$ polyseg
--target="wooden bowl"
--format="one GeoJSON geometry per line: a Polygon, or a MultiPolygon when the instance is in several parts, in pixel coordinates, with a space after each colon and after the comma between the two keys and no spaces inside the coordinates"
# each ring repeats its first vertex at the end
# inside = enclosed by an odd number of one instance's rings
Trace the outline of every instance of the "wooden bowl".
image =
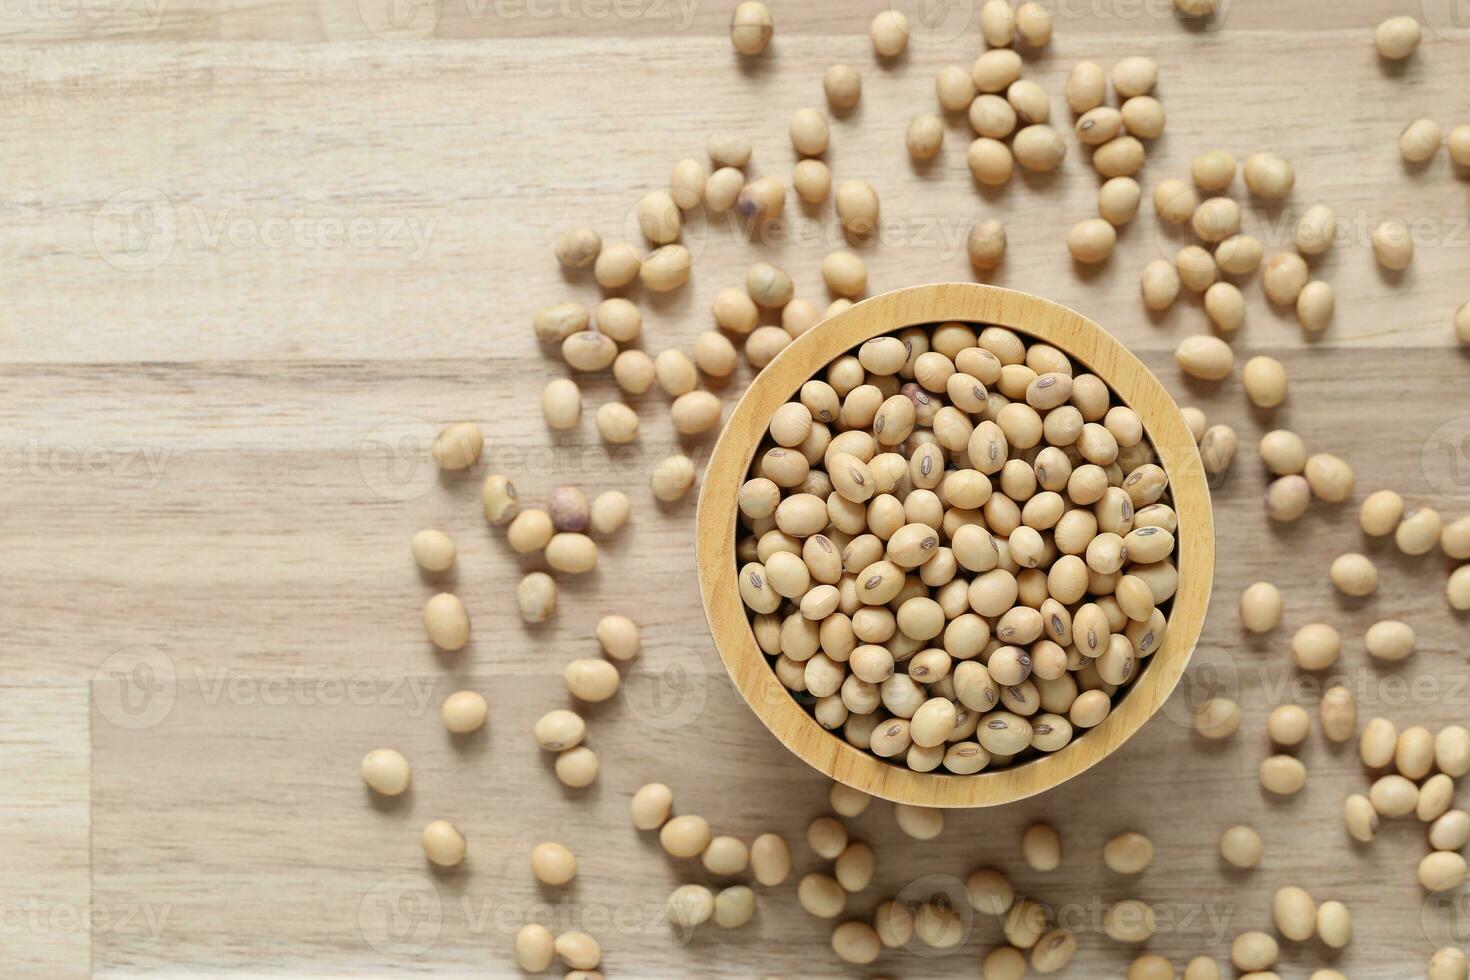
{"type": "Polygon", "coordinates": [[[1209,597],[1214,561],[1212,514],[1207,484],[1193,438],[1175,402],[1148,369],[1102,328],[1069,308],[1020,292],[980,284],[936,284],[898,290],[868,299],[826,320],[791,343],[759,375],[735,407],[706,467],[697,514],[697,564],[703,603],[715,644],[735,685],[765,725],[795,754],[829,777],[874,796],[901,803],[940,807],[993,806],[1029,797],[1065,782],[1113,753],[1160,708],[1180,679],[1201,631],[1209,597]],[[756,643],[746,608],[738,594],[736,548],[737,495],[774,412],[830,362],[870,338],[908,327],[946,321],[999,325],[1057,347],[1108,383],[1117,397],[1137,412],[1169,481],[1179,527],[1176,536],[1179,580],[1163,643],[1102,724],[1081,733],[1063,749],[1011,767],[969,775],[916,772],[851,746],[839,734],[823,729],[780,682],[756,643]]]}

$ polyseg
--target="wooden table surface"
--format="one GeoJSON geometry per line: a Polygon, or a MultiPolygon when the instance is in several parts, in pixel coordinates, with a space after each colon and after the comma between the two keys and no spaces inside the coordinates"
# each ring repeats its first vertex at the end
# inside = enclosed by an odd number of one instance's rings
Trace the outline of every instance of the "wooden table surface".
{"type": "MultiPolygon", "coordinates": [[[[942,957],[935,950],[888,951],[870,970],[843,969],[826,946],[831,924],[807,916],[793,888],[761,889],[758,919],[741,931],[677,936],[662,918],[663,898],[679,882],[708,880],[697,864],[670,861],[626,816],[629,796],[649,780],[673,786],[678,807],[746,839],[768,829],[793,840],[797,876],[823,864],[800,839],[828,786],[775,743],[732,691],[706,632],[692,572],[693,502],[657,507],[647,489],[648,468],[676,443],[663,397],[637,400],[644,435],[635,446],[608,453],[591,426],[592,408],[617,394],[604,378],[587,383],[582,426],[550,437],[538,403],[540,387],[565,370],[538,349],[528,324],[537,307],[568,298],[592,302],[597,288],[552,258],[562,229],[590,223],[609,241],[633,235],[630,207],[715,128],[745,131],[755,143],[754,172],[790,176],[786,121],[796,107],[822,104],[821,72],[847,60],[864,79],[862,104],[834,122],[829,158],[837,178],[862,177],[878,188],[888,223],[866,254],[873,290],[971,276],[961,243],[974,219],[1007,223],[1010,251],[994,281],[1073,305],[1123,338],[1183,401],[1238,429],[1242,452],[1215,493],[1220,561],[1196,668],[1165,710],[1116,756],[1056,792],[1002,810],[952,812],[938,841],[903,838],[886,803],[852,821],[879,853],[878,881],[847,908],[952,889],[976,865],[995,864],[1081,936],[1073,974],[1116,977],[1135,953],[1106,939],[1100,910],[1119,897],[1153,903],[1159,933],[1146,946],[1180,964],[1198,952],[1224,961],[1236,932],[1270,926],[1270,894],[1287,883],[1346,902],[1355,916],[1355,940],[1334,954],[1319,943],[1284,944],[1282,974],[1334,965],[1354,978],[1420,977],[1429,952],[1470,932],[1465,892],[1429,902],[1414,880],[1424,838],[1415,820],[1387,824],[1376,843],[1352,846],[1341,826],[1342,801],[1368,784],[1352,746],[1329,746],[1315,730],[1302,752],[1310,780],[1301,795],[1268,799],[1255,779],[1267,751],[1262,719],[1273,705],[1312,703],[1327,680],[1353,685],[1364,717],[1382,714],[1401,724],[1464,721],[1470,703],[1465,617],[1448,611],[1439,555],[1405,559],[1383,542],[1362,542],[1354,506],[1382,486],[1456,517],[1470,510],[1470,396],[1450,319],[1470,292],[1469,183],[1442,154],[1423,168],[1399,162],[1397,134],[1414,117],[1470,122],[1470,20],[1450,0],[1223,3],[1218,24],[1180,23],[1163,0],[1053,4],[1057,37],[1026,69],[1064,117],[1063,81],[1081,58],[1108,64],[1129,53],[1154,56],[1169,128],[1150,151],[1144,186],[1184,173],[1193,154],[1220,145],[1239,155],[1273,149],[1295,162],[1297,189],[1284,207],[1247,207],[1246,221],[1273,251],[1288,247],[1293,216],[1317,201],[1339,215],[1345,240],[1316,267],[1338,292],[1330,331],[1309,343],[1253,282],[1236,349],[1272,353],[1291,371],[1291,396],[1272,414],[1252,411],[1236,383],[1188,384],[1172,362],[1179,338],[1208,329],[1197,298],[1150,317],[1136,295],[1144,263],[1179,243],[1156,229],[1149,204],[1121,236],[1115,257],[1097,270],[1075,270],[1061,244],[1066,228],[1095,212],[1096,179],[1072,137],[1058,173],[1017,177],[1004,190],[977,193],[964,164],[966,127],[950,124],[942,159],[916,170],[902,148],[906,120],[934,108],[932,80],[939,65],[970,63],[981,47],[970,3],[908,4],[916,26],[908,54],[878,65],[865,32],[884,0],[773,1],[779,32],[766,57],[744,65],[725,36],[731,3],[698,0],[33,0],[2,12],[0,958],[10,976],[518,976],[508,950],[516,927],[534,918],[602,940],[608,977],[975,977],[995,923],[966,913],[967,942],[942,957]],[[485,527],[477,485],[485,471],[514,478],[525,499],[563,482],[625,490],[635,515],[595,572],[564,587],[552,622],[528,628],[512,600],[525,566],[485,527]],[[646,647],[618,698],[588,712],[602,766],[597,786],[563,789],[528,734],[537,715],[564,702],[563,664],[587,654],[598,615],[623,611],[642,624],[646,647]],[[1262,514],[1256,438],[1286,425],[1357,467],[1356,500],[1271,527],[1262,514]],[[421,578],[408,554],[409,535],[424,525],[454,533],[462,554],[452,584],[471,609],[473,644],[457,655],[435,654],[422,634],[421,603],[440,583],[421,578]],[[438,427],[475,419],[488,437],[485,459],[464,478],[439,479],[424,453],[438,427]],[[1296,627],[1325,619],[1346,639],[1340,667],[1316,679],[1290,667],[1286,645],[1296,627]],[[414,790],[386,806],[368,797],[356,772],[366,750],[390,745],[414,763],[414,790]],[[1191,698],[1210,688],[1233,693],[1245,707],[1242,732],[1226,744],[1203,744],[1188,727],[1191,698]],[[1282,586],[1285,622],[1261,638],[1243,635],[1234,608],[1243,586],[1264,577],[1282,586]],[[471,841],[467,865],[450,875],[425,869],[417,831],[436,817],[452,819],[471,841]],[[1387,276],[1375,267],[1366,237],[1379,220],[1413,221],[1419,248],[1412,268],[1387,276]],[[1369,665],[1361,633],[1385,616],[1411,621],[1420,651],[1393,670],[1369,665]],[[1370,41],[1373,24],[1391,12],[1418,16],[1426,41],[1409,62],[1380,65],[1370,41]],[[1381,585],[1365,601],[1337,596],[1326,580],[1336,554],[1363,549],[1380,563],[1381,585]],[[1100,845],[1123,830],[1150,832],[1158,854],[1135,881],[1105,872],[1100,845]],[[438,705],[450,691],[471,686],[492,706],[487,729],[457,741],[445,735],[438,705]],[[554,838],[579,854],[580,873],[565,889],[540,888],[526,861],[535,843],[554,838]],[[1016,851],[1019,831],[1047,819],[1062,831],[1062,869],[1026,869],[1016,851]],[[1216,852],[1219,831],[1235,822],[1260,830],[1266,851],[1250,873],[1228,871],[1216,852]]],[[[643,309],[645,347],[689,349],[721,287],[738,285],[757,255],[783,264],[801,295],[823,303],[819,256],[838,244],[829,209],[788,206],[787,235],[748,246],[725,220],[691,219],[686,238],[698,256],[691,284],[663,296],[629,293],[643,309]]]]}

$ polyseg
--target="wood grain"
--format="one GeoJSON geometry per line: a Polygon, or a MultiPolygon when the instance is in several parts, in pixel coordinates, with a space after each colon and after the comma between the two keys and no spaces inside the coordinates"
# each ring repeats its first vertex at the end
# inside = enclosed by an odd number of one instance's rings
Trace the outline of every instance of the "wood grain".
{"type": "Polygon", "coordinates": [[[892,291],[845,310],[797,338],[764,369],[737,404],[707,466],[699,503],[696,554],[703,604],[717,648],[741,695],[778,739],[817,770],[865,793],[898,803],[942,807],[996,806],[1046,792],[1103,760],[1143,726],[1176,688],[1202,629],[1216,560],[1208,485],[1186,423],[1176,404],[1149,370],[1100,327],[1068,309],[1031,295],[978,284],[942,284],[892,291]],[[913,326],[952,321],[1004,326],[1063,351],[1081,369],[1093,370],[1136,413],[1169,478],[1172,505],[1178,517],[1178,589],[1170,608],[1166,637],[1141,674],[1102,723],[1078,735],[1070,745],[1022,765],[968,776],[910,771],[857,749],[824,728],[782,687],[754,640],[737,587],[735,541],[738,514],[737,493],[768,430],[772,414],[837,357],[869,339],[913,326]]]}
{"type": "MultiPolygon", "coordinates": [[[[1358,535],[1352,508],[1315,506],[1297,525],[1269,526],[1260,509],[1259,434],[1283,424],[1358,468],[1357,499],[1384,485],[1455,517],[1470,510],[1464,370],[1448,324],[1465,295],[1467,181],[1444,161],[1405,169],[1395,139],[1412,117],[1462,123],[1470,63],[1444,3],[1232,4],[1218,31],[1124,0],[1069,6],[1052,46],[1025,68],[1057,99],[1072,63],[1145,52],[1159,59],[1169,132],[1151,148],[1143,183],[1183,173],[1197,151],[1275,149],[1296,163],[1298,186],[1285,209],[1247,208],[1246,223],[1279,250],[1292,215],[1322,200],[1353,232],[1313,269],[1338,290],[1337,320],[1312,343],[1251,284],[1237,354],[1272,353],[1292,374],[1290,401],[1271,415],[1250,411],[1235,383],[1205,387],[1182,379],[1169,354],[1182,336],[1208,329],[1196,299],[1149,317],[1136,296],[1139,269],[1180,242],[1157,234],[1147,203],[1104,268],[1075,270],[1062,247],[1067,228],[1095,212],[1096,179],[1074,142],[1060,173],[980,194],[964,166],[965,122],[950,119],[941,159],[916,172],[901,146],[907,119],[931,108],[934,71],[979,54],[974,30],[918,39],[895,65],[874,63],[865,28],[883,2],[774,4],[779,31],[768,60],[739,63],[723,34],[729,6],[701,2],[687,31],[653,18],[489,17],[446,3],[423,40],[379,38],[355,3],[170,0],[156,20],[74,15],[59,1],[8,7],[0,18],[6,222],[0,237],[0,447],[4,452],[4,745],[7,903],[0,955],[15,976],[515,976],[508,941],[524,918],[586,923],[606,945],[608,976],[852,976],[825,949],[831,925],[799,912],[791,884],[762,894],[759,919],[739,936],[706,928],[681,945],[656,915],[674,884],[707,878],[630,829],[626,799],[643,780],[668,781],[681,808],[745,838],[773,829],[793,840],[798,875],[822,867],[799,837],[824,804],[825,782],[768,735],[726,680],[700,614],[693,564],[693,505],[656,507],[645,489],[648,467],[675,445],[704,461],[710,442],[676,439],[660,396],[638,400],[644,433],[630,452],[607,452],[589,416],[615,389],[589,378],[582,427],[552,439],[539,418],[537,391],[564,369],[534,345],[528,320],[542,304],[600,296],[588,278],[563,276],[550,256],[556,233],[584,222],[617,241],[633,203],[719,127],[751,135],[757,173],[789,174],[788,116],[821,103],[821,71],[841,59],[863,72],[863,105],[834,123],[833,171],[873,182],[894,231],[866,253],[873,290],[969,278],[962,235],[982,215],[1007,223],[1010,256],[991,281],[1054,299],[1105,326],[1176,394],[1241,433],[1241,457],[1213,492],[1221,562],[1195,666],[1156,719],[1110,759],[1050,794],[994,811],[949,814],[947,833],[927,846],[903,839],[883,803],[852,823],[879,851],[879,879],[848,906],[857,915],[903,889],[918,897],[985,862],[1006,868],[1025,891],[1080,915],[1079,976],[1118,975],[1134,953],[1106,940],[1086,909],[1136,894],[1172,921],[1146,947],[1174,958],[1223,953],[1235,931],[1267,926],[1273,888],[1294,883],[1349,904],[1357,936],[1344,953],[1288,944],[1284,976],[1331,963],[1357,979],[1417,976],[1434,945],[1468,939],[1465,909],[1427,904],[1412,875],[1425,844],[1418,825],[1391,824],[1372,847],[1351,847],[1338,825],[1342,798],[1368,784],[1351,751],[1308,740],[1309,786],[1290,802],[1265,798],[1254,780],[1271,706],[1314,700],[1322,682],[1290,670],[1285,648],[1296,626],[1333,621],[1346,639],[1338,678],[1358,689],[1362,715],[1440,726],[1466,717],[1466,619],[1446,610],[1441,558],[1409,559],[1358,535]],[[477,481],[492,468],[511,474],[531,501],[559,482],[629,491],[636,515],[591,577],[564,583],[559,616],[535,630],[515,618],[512,589],[524,569],[478,514],[477,481]],[[537,715],[564,702],[561,667],[592,652],[596,616],[616,610],[641,622],[646,650],[618,700],[589,712],[603,777],[588,793],[565,793],[526,734],[537,715]],[[410,566],[407,538],[430,523],[454,532],[476,639],[456,658],[436,656],[423,639],[417,611],[435,588],[410,566]],[[438,481],[424,464],[428,433],[465,417],[487,427],[489,457],[465,479],[438,481]],[[418,773],[411,799],[385,811],[363,797],[356,761],[381,743],[404,750],[418,773]],[[1203,746],[1182,723],[1192,699],[1218,687],[1239,696],[1246,724],[1231,744],[1203,746]],[[1398,278],[1375,269],[1366,234],[1386,216],[1427,219],[1413,267],[1398,278]],[[469,867],[444,879],[425,872],[416,828],[438,815],[457,821],[472,841],[469,867]],[[566,904],[535,886],[525,859],[543,836],[572,845],[584,869],[566,904]],[[483,741],[449,744],[434,713],[458,686],[485,690],[493,710],[483,741]],[[1282,630],[1258,639],[1239,630],[1235,597],[1258,578],[1281,583],[1289,602],[1282,630]],[[1430,27],[1414,59],[1388,69],[1371,52],[1370,27],[1392,12],[1421,15],[1430,27]],[[1155,837],[1155,865],[1135,883],[1104,872],[1097,851],[1110,834],[1141,827],[1155,837]],[[1388,615],[1414,623],[1421,650],[1392,671],[1367,663],[1361,632],[1388,615]],[[1363,550],[1380,564],[1380,592],[1364,601],[1334,595],[1325,568],[1341,550],[1363,550]],[[148,728],[117,724],[122,682],[173,678],[169,711],[148,728]],[[1036,818],[1055,822],[1067,843],[1060,872],[1031,873],[1014,854],[1020,829],[1036,818]],[[1227,872],[1213,851],[1220,829],[1240,821],[1259,827],[1268,849],[1256,873],[1227,872]],[[25,903],[114,914],[82,937],[62,920],[15,918],[25,903]],[[433,945],[409,914],[440,899],[433,945]],[[362,703],[336,693],[350,680],[366,685],[362,703]],[[163,674],[130,671],[162,653],[163,674]]],[[[760,257],[790,270],[800,295],[817,301],[831,212],[791,206],[784,238],[747,244],[736,228],[690,221],[700,254],[690,286],[668,297],[629,292],[645,312],[645,348],[690,347],[714,295],[760,257]]],[[[971,976],[999,928],[981,920],[953,956],[890,951],[868,972],[897,977],[971,976]]],[[[717,388],[734,400],[748,372],[717,388]]]]}

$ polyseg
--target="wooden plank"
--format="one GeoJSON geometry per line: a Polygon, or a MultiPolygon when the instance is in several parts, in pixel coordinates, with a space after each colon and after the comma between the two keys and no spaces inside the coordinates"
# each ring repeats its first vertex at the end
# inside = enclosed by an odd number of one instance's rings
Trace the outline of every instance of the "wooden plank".
{"type": "MultiPolygon", "coordinates": [[[[974,45],[917,50],[896,69],[875,69],[861,39],[792,39],[791,69],[741,76],[715,55],[717,40],[607,42],[591,60],[580,43],[382,46],[102,46],[13,49],[6,73],[12,209],[0,286],[10,298],[0,349],[5,361],[331,360],[539,356],[525,324],[542,304],[599,296],[587,276],[565,279],[548,255],[558,232],[588,221],[610,242],[637,231],[626,219],[640,194],[664,183],[675,158],[699,154],[709,131],[731,127],[753,137],[756,170],[788,177],[792,160],[784,125],[794,108],[820,101],[820,69],[833,57],[852,57],[869,80],[862,108],[836,124],[830,158],[837,178],[868,178],[882,196],[886,226],[868,255],[873,290],[971,276],[961,244],[975,218],[994,215],[1009,225],[1010,257],[993,281],[1049,295],[1117,331],[1128,343],[1172,347],[1178,339],[1157,327],[1205,325],[1193,301],[1156,320],[1143,316],[1136,289],[1141,266],[1181,244],[1156,230],[1147,203],[1106,267],[1074,273],[1062,245],[1068,227],[1095,212],[1096,179],[1074,143],[1061,172],[978,194],[963,162],[968,127],[953,119],[941,161],[915,174],[901,145],[904,121],[933,107],[932,75],[944,61],[970,61],[974,45]],[[668,72],[680,85],[606,84],[668,72]]],[[[1342,35],[1249,34],[1228,48],[1154,37],[1136,46],[1164,64],[1161,94],[1172,120],[1145,171],[1145,184],[1184,172],[1192,155],[1222,143],[1241,156],[1260,148],[1286,149],[1300,175],[1288,209],[1247,209],[1246,223],[1277,249],[1288,246],[1293,217],[1320,200],[1337,209],[1347,243],[1318,264],[1338,292],[1339,318],[1319,345],[1447,347],[1470,238],[1464,220],[1464,186],[1443,163],[1405,175],[1394,142],[1405,118],[1425,112],[1452,119],[1461,79],[1450,60],[1459,45],[1431,40],[1399,78],[1377,69],[1368,50],[1345,67],[1342,35]],[[1392,280],[1375,270],[1367,235],[1384,216],[1415,220],[1421,246],[1411,271],[1392,280]],[[1300,95],[1327,74],[1341,79],[1340,127],[1311,127],[1300,95]],[[1280,119],[1301,119],[1284,146],[1280,119]]],[[[791,201],[786,223],[766,228],[752,251],[740,226],[693,217],[686,238],[699,257],[690,288],[662,297],[633,294],[650,318],[649,343],[662,344],[672,321],[699,325],[716,291],[739,282],[756,253],[789,268],[803,297],[822,299],[817,261],[839,243],[826,206],[808,214],[791,201]]],[[[1097,51],[1061,35],[1052,54],[1028,71],[1056,96],[1074,60],[1097,51]]],[[[1251,285],[1251,329],[1242,339],[1298,336],[1291,317],[1267,310],[1251,285]]]]}

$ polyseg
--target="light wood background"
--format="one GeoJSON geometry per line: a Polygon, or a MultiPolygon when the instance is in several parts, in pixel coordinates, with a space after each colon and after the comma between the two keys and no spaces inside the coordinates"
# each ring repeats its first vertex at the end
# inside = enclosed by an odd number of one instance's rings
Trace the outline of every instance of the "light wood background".
{"type": "MultiPolygon", "coordinates": [[[[1337,321],[1313,344],[1252,285],[1239,353],[1272,352],[1292,371],[1291,401],[1269,417],[1249,410],[1237,385],[1187,385],[1169,356],[1180,337],[1207,329],[1197,300],[1150,318],[1136,297],[1139,268],[1176,247],[1143,210],[1107,266],[1079,273],[1061,246],[1066,228],[1093,213],[1097,180],[1073,143],[1061,172],[978,194],[964,166],[964,121],[953,119],[942,160],[915,172],[901,147],[907,118],[933,108],[933,73],[980,51],[970,7],[952,4],[896,64],[875,65],[865,27],[883,0],[773,2],[779,33],[764,61],[742,65],[724,36],[730,3],[608,5],[589,0],[530,7],[454,0],[439,7],[362,2],[138,0],[87,5],[37,0],[0,11],[5,220],[0,231],[0,444],[4,450],[3,624],[0,958],[13,976],[514,976],[509,939],[527,917],[596,933],[613,977],[974,976],[999,927],[984,920],[951,956],[891,951],[869,970],[841,969],[826,947],[830,926],[799,911],[792,884],[762,893],[759,918],[742,932],[672,936],[659,911],[674,884],[707,878],[629,827],[627,798],[645,780],[668,781],[680,808],[744,838],[772,829],[792,838],[798,875],[820,867],[800,831],[825,805],[826,785],[769,737],[730,689],[705,631],[692,572],[692,505],[654,506],[646,471],[675,442],[662,397],[640,399],[644,436],[633,450],[606,453],[589,419],[612,386],[589,382],[582,429],[553,441],[540,421],[537,392],[562,370],[535,347],[528,320],[543,303],[597,297],[589,279],[563,277],[550,253],[557,232],[584,222],[617,239],[633,202],[718,127],[750,134],[756,171],[790,175],[786,120],[799,105],[821,105],[820,74],[839,59],[864,73],[863,105],[833,125],[833,171],[873,182],[894,225],[868,254],[873,290],[970,275],[959,242],[977,216],[1006,220],[1011,253],[994,281],[1058,299],[1114,330],[1180,397],[1239,429],[1243,452],[1215,496],[1221,560],[1195,676],[1123,752],[1057,792],[1004,810],[952,813],[940,841],[906,841],[881,803],[852,824],[879,851],[879,881],[848,905],[858,915],[899,891],[922,898],[981,864],[997,864],[1081,931],[1076,975],[1117,976],[1132,955],[1101,935],[1100,907],[1128,895],[1154,902],[1165,925],[1147,947],[1182,962],[1269,922],[1272,890],[1293,883],[1349,904],[1357,933],[1348,951],[1287,944],[1283,976],[1333,963],[1353,977],[1417,977],[1434,946],[1470,936],[1466,896],[1429,904],[1413,879],[1423,832],[1414,821],[1388,826],[1372,847],[1351,846],[1339,824],[1342,798],[1368,785],[1351,749],[1307,742],[1308,787],[1291,801],[1267,800],[1254,779],[1271,705],[1316,697],[1284,655],[1293,628],[1327,619],[1346,637],[1341,676],[1358,688],[1363,713],[1436,726],[1470,715],[1465,619],[1447,611],[1442,558],[1405,559],[1357,534],[1353,507],[1316,507],[1293,527],[1266,525],[1255,438],[1281,424],[1357,466],[1360,497],[1385,485],[1456,517],[1470,508],[1470,401],[1449,321],[1470,293],[1469,183],[1444,159],[1406,170],[1395,141],[1409,119],[1470,122],[1470,37],[1448,1],[1229,3],[1218,29],[1184,26],[1157,0],[1061,3],[1053,46],[1026,64],[1062,116],[1061,83],[1076,59],[1156,56],[1170,125],[1143,173],[1148,186],[1211,146],[1281,152],[1299,177],[1289,206],[1247,215],[1272,248],[1284,247],[1289,216],[1320,200],[1336,208],[1350,239],[1316,265],[1338,291],[1337,321]],[[556,620],[531,630],[517,620],[512,591],[523,569],[479,516],[477,482],[488,469],[510,474],[530,502],[559,481],[629,491],[636,515],[591,577],[565,583],[556,620]],[[561,667],[594,651],[592,624],[614,610],[640,621],[646,646],[619,699],[588,711],[603,776],[591,791],[564,791],[527,733],[534,717],[564,701],[561,667]],[[408,536],[427,524],[453,531],[463,555],[453,581],[476,622],[471,647],[437,656],[423,639],[418,610],[435,587],[412,568],[408,536]],[[440,482],[423,455],[436,426],[479,419],[490,439],[480,471],[440,482]],[[1237,694],[1248,720],[1229,745],[1202,745],[1184,723],[1203,678],[1237,694]],[[396,745],[416,767],[412,795],[390,807],[369,800],[356,774],[361,754],[396,745]],[[1243,637],[1233,609],[1243,586],[1267,577],[1289,597],[1283,629],[1260,640],[1243,637]],[[1421,220],[1417,259],[1401,277],[1376,271],[1366,234],[1386,216],[1421,220]],[[1421,650],[1391,672],[1365,663],[1362,629],[1390,614],[1415,624],[1421,650]],[[1370,29],[1390,12],[1418,15],[1431,26],[1416,58],[1394,69],[1377,63],[1370,29]],[[470,861],[456,874],[429,874],[416,837],[433,817],[451,818],[470,837],[470,861]],[[1371,600],[1342,600],[1325,579],[1331,556],[1360,548],[1379,559],[1382,586],[1371,600]],[[461,685],[483,690],[493,707],[486,731],[461,743],[445,737],[437,706],[461,685]],[[1151,832],[1158,856],[1136,882],[1101,869],[1100,843],[1126,828],[1151,832]],[[1020,865],[1016,838],[1033,819],[1052,820],[1066,839],[1063,869],[1043,876],[1020,865]],[[538,889],[526,864],[531,846],[551,837],[579,853],[581,874],[567,890],[538,889]],[[1221,869],[1214,841],[1233,822],[1253,823],[1267,841],[1263,866],[1249,875],[1221,869]]],[[[717,289],[738,283],[757,254],[782,263],[815,300],[830,213],[788,206],[798,240],[745,247],[724,224],[690,223],[698,261],[690,287],[667,297],[641,295],[647,348],[690,347],[717,289]]]]}

